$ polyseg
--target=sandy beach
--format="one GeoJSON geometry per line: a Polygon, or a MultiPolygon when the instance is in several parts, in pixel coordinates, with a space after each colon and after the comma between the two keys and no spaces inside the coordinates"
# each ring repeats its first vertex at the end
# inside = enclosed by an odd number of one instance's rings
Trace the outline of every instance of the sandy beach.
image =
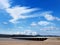
{"type": "Polygon", "coordinates": [[[60,45],[60,40],[50,39],[48,39],[44,41],[38,41],[26,40],[21,40],[8,38],[0,38],[0,45],[60,45]]]}

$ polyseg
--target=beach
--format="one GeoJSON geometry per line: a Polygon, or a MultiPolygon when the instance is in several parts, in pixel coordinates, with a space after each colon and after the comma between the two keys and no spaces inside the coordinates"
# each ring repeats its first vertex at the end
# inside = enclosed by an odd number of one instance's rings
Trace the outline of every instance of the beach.
{"type": "Polygon", "coordinates": [[[21,40],[8,38],[0,38],[0,45],[60,45],[60,40],[50,39],[48,39],[44,41],[39,41],[27,40],[21,40]]]}

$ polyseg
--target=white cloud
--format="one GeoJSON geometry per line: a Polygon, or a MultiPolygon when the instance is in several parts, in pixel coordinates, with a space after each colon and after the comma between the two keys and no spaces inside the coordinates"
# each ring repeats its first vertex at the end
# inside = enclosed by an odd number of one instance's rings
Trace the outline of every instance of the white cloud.
{"type": "Polygon", "coordinates": [[[37,25],[34,21],[33,23],[32,21],[31,26],[37,26],[37,25]]]}
{"type": "Polygon", "coordinates": [[[0,0],[0,9],[7,8],[11,7],[10,6],[10,0],[0,0]]]}
{"type": "Polygon", "coordinates": [[[31,35],[32,30],[31,32],[31,30],[26,30],[24,31],[26,35],[31,35]]]}
{"type": "Polygon", "coordinates": [[[13,33],[17,35],[21,33],[19,32],[15,32],[16,33],[13,33]]]}
{"type": "Polygon", "coordinates": [[[40,28],[40,30],[56,30],[58,29],[54,26],[50,26],[46,27],[40,28]]]}
{"type": "Polygon", "coordinates": [[[37,32],[32,32],[32,35],[37,35],[37,32]]]}
{"type": "Polygon", "coordinates": [[[17,28],[24,28],[20,26],[20,27],[17,28]]]}
{"type": "Polygon", "coordinates": [[[38,22],[32,22],[30,25],[34,27],[34,26],[38,27],[36,26],[51,26],[51,25],[55,26],[55,23],[54,23],[47,21],[40,21],[38,22]]]}
{"type": "Polygon", "coordinates": [[[51,22],[45,21],[41,21],[37,23],[40,24],[38,25],[44,26],[52,24],[51,22]]]}
{"type": "Polygon", "coordinates": [[[60,21],[60,18],[56,17],[56,20],[60,21]]]}
{"type": "Polygon", "coordinates": [[[51,15],[47,14],[46,14],[45,17],[47,20],[54,20],[56,18],[51,15]]]}
{"type": "Polygon", "coordinates": [[[17,34],[28,35],[37,35],[37,32],[30,30],[26,30],[22,32],[18,32],[18,31],[15,33],[13,34],[17,34]]]}
{"type": "Polygon", "coordinates": [[[49,12],[44,12],[41,14],[46,20],[50,21],[54,21],[55,20],[60,21],[60,18],[53,16],[51,10],[50,12],[48,11],[49,12]]]}
{"type": "Polygon", "coordinates": [[[3,22],[3,24],[8,24],[8,22],[3,22]]]}
{"type": "Polygon", "coordinates": [[[26,30],[24,31],[26,35],[37,35],[37,32],[30,30],[26,30]]]}
{"type": "Polygon", "coordinates": [[[28,7],[22,7],[17,5],[17,6],[10,8],[11,5],[10,0],[0,0],[0,10],[2,8],[6,10],[6,12],[10,14],[10,16],[14,19],[8,20],[13,23],[17,22],[18,19],[22,19],[35,17],[37,16],[30,15],[29,17],[29,15],[25,15],[24,17],[24,14],[32,12],[38,9],[34,8],[31,8],[31,9],[28,7]]]}
{"type": "MultiPolygon", "coordinates": [[[[12,18],[12,19],[8,21],[12,23],[17,23],[18,18],[19,19],[23,19],[36,17],[41,17],[42,16],[47,20],[51,21],[56,20],[60,21],[60,18],[56,17],[51,14],[51,11],[44,12],[40,13],[36,13],[32,15],[33,14],[29,15],[25,15],[23,14],[27,14],[35,11],[38,10],[37,8],[32,8],[19,6],[18,5],[11,8],[10,9],[11,4],[10,0],[0,0],[0,8],[4,8],[5,9],[7,13],[9,13],[12,18]],[[37,16],[37,14],[38,14],[38,15],[37,16]]],[[[40,10],[41,9],[39,9],[39,10],[40,10]]]]}
{"type": "Polygon", "coordinates": [[[35,11],[37,9],[30,9],[26,7],[24,7],[14,6],[16,7],[8,8],[7,11],[10,15],[10,17],[11,15],[13,19],[12,19],[9,21],[13,23],[19,19],[22,19],[34,17],[36,16],[30,15],[31,16],[27,15],[24,16],[25,13],[29,13],[35,11]]]}

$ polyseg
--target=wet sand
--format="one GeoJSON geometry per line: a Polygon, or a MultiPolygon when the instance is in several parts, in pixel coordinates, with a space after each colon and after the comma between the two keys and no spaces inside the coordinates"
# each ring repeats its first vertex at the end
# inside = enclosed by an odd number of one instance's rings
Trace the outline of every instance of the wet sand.
{"type": "Polygon", "coordinates": [[[8,38],[0,38],[0,45],[60,45],[60,40],[54,39],[48,39],[44,41],[38,41],[26,40],[21,40],[8,38]]]}

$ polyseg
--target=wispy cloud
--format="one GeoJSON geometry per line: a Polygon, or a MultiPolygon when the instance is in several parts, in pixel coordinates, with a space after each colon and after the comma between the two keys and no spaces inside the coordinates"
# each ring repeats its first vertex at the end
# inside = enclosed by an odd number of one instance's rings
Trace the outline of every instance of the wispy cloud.
{"type": "Polygon", "coordinates": [[[44,12],[41,14],[46,20],[50,21],[54,21],[55,20],[60,21],[60,18],[53,16],[51,11],[46,11],[48,12],[44,12]]]}
{"type": "Polygon", "coordinates": [[[45,26],[53,24],[53,23],[46,21],[39,21],[38,24],[42,26],[45,26]]]}
{"type": "Polygon", "coordinates": [[[0,0],[0,9],[6,8],[5,9],[10,7],[10,0],[0,0]]]}
{"type": "Polygon", "coordinates": [[[33,8],[21,6],[18,6],[18,5],[10,8],[10,6],[12,6],[10,2],[10,0],[0,0],[0,9],[2,9],[6,10],[7,14],[8,12],[9,14],[12,18],[13,19],[9,20],[11,23],[15,23],[18,19],[23,19],[37,17],[33,15],[23,15],[26,14],[33,12],[37,10],[37,8],[33,8]]]}
{"type": "Polygon", "coordinates": [[[60,30],[60,28],[52,25],[53,26],[47,26],[39,29],[42,30],[51,30],[55,31],[56,29],[56,31],[60,30]]]}
{"type": "Polygon", "coordinates": [[[19,19],[24,19],[34,17],[36,16],[29,15],[31,16],[28,15],[24,16],[25,13],[29,13],[35,11],[37,9],[30,9],[26,7],[24,7],[14,6],[16,7],[8,8],[7,11],[10,15],[10,17],[11,15],[13,19],[9,21],[12,22],[13,24],[13,22],[18,20],[19,19]]]}
{"type": "Polygon", "coordinates": [[[13,34],[17,34],[15,35],[19,34],[28,35],[37,35],[37,32],[30,30],[26,30],[22,32],[18,32],[18,31],[13,34]]]}
{"type": "Polygon", "coordinates": [[[38,25],[34,22],[33,22],[29,25],[33,26],[37,26],[38,25]]]}
{"type": "Polygon", "coordinates": [[[5,23],[5,25],[9,23],[7,22],[3,22],[4,25],[5,23]]]}
{"type": "Polygon", "coordinates": [[[43,16],[46,20],[51,21],[56,20],[60,21],[60,18],[56,17],[52,15],[51,11],[42,12],[41,14],[41,12],[39,13],[35,12],[37,13],[29,15],[23,15],[26,14],[36,11],[41,9],[35,8],[26,7],[22,6],[18,6],[18,5],[13,7],[11,4],[10,0],[0,0],[0,8],[4,8],[5,9],[8,14],[9,12],[9,14],[12,18],[12,19],[8,21],[12,23],[18,22],[17,21],[18,19],[22,19],[31,18],[38,17],[42,17],[43,16]],[[12,6],[11,8],[9,7],[12,6]]]}
{"type": "Polygon", "coordinates": [[[30,25],[34,27],[35,26],[55,26],[55,23],[54,23],[47,21],[41,21],[43,20],[36,22],[32,22],[30,25]]]}

